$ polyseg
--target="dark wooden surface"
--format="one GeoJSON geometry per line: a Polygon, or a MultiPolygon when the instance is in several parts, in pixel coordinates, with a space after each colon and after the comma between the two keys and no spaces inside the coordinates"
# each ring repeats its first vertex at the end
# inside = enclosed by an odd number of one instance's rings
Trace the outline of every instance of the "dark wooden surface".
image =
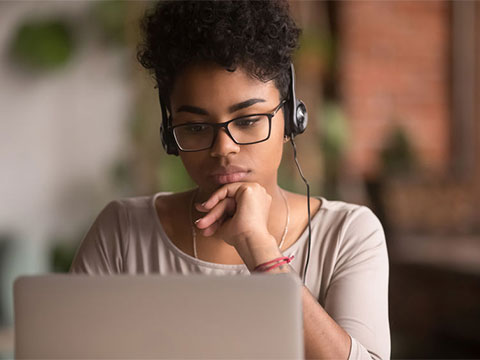
{"type": "Polygon", "coordinates": [[[391,260],[390,269],[390,284],[389,288],[390,302],[390,323],[392,335],[392,358],[471,358],[480,359],[480,274],[456,270],[452,268],[430,264],[408,263],[397,263],[391,260]]]}

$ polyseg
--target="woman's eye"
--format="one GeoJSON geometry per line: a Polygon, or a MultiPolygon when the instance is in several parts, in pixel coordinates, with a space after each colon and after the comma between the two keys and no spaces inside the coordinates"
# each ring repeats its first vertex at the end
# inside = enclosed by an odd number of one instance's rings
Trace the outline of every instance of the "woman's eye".
{"type": "Polygon", "coordinates": [[[200,124],[191,124],[193,125],[189,125],[185,126],[185,128],[188,132],[193,133],[197,133],[202,132],[207,130],[208,126],[200,124]]]}
{"type": "Polygon", "coordinates": [[[244,119],[239,119],[235,121],[235,125],[241,127],[250,127],[255,125],[260,119],[261,118],[246,118],[244,119]]]}

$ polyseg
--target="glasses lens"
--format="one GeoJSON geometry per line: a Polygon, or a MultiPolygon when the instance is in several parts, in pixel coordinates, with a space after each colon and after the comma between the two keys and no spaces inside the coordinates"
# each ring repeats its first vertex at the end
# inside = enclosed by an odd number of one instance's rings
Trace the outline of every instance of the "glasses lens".
{"type": "Polygon", "coordinates": [[[180,149],[188,151],[191,150],[199,150],[209,148],[213,140],[214,132],[213,127],[206,124],[193,124],[193,123],[176,127],[172,130],[177,143],[179,145],[180,149]]]}
{"type": "Polygon", "coordinates": [[[264,115],[255,115],[237,119],[228,124],[228,129],[230,133],[237,143],[242,144],[254,143],[257,142],[262,141],[268,138],[270,130],[270,122],[268,116],[264,115]]]}

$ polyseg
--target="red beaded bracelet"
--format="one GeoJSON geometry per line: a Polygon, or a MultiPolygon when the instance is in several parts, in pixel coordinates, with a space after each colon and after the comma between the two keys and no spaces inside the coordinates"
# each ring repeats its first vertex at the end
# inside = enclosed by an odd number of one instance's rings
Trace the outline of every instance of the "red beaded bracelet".
{"type": "Polygon", "coordinates": [[[288,264],[289,263],[293,260],[294,256],[293,254],[291,257],[285,257],[287,256],[277,258],[267,262],[261,264],[255,267],[253,271],[257,271],[261,272],[268,271],[282,265],[286,263],[288,264]],[[267,267],[267,265],[271,264],[277,262],[274,265],[267,267]]]}

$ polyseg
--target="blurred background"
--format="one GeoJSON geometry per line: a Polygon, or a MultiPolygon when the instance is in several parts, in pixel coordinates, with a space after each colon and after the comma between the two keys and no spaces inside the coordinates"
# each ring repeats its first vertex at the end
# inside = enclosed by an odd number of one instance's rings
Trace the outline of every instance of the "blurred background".
{"type": "MultiPolygon", "coordinates": [[[[310,120],[307,132],[297,139],[299,160],[314,195],[367,205],[379,216],[385,229],[390,260],[390,320],[392,335],[392,358],[480,358],[480,124],[480,1],[351,1],[291,1],[292,13],[303,30],[300,49],[296,54],[297,96],[306,102],[310,120]]],[[[20,275],[67,271],[77,246],[102,208],[115,198],[152,194],[159,191],[183,191],[193,186],[178,158],[164,155],[159,136],[160,112],[152,78],[136,61],[136,47],[139,40],[138,21],[152,2],[93,2],[1,1],[0,6],[0,199],[0,359],[13,357],[13,322],[12,283],[20,275]]],[[[280,185],[303,194],[306,190],[296,170],[291,150],[287,146],[279,174],[280,185]]]]}

